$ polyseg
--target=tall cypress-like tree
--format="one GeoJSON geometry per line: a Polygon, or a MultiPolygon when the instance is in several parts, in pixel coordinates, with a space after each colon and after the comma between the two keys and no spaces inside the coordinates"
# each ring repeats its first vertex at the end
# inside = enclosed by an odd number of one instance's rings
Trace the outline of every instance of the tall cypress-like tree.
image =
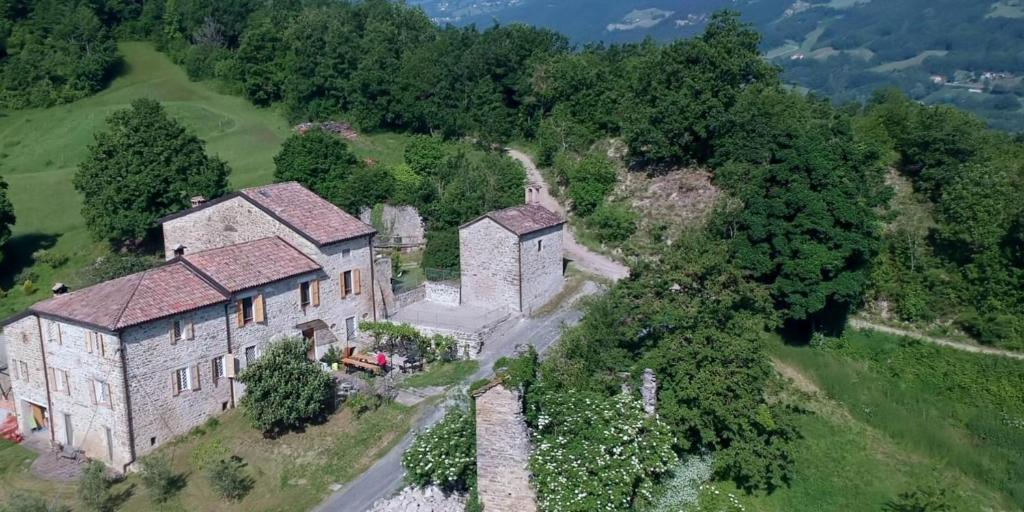
{"type": "Polygon", "coordinates": [[[117,244],[133,244],[142,241],[156,227],[158,218],[188,207],[192,196],[201,196],[210,199],[223,195],[227,190],[228,165],[221,160],[207,155],[202,141],[169,116],[157,101],[150,99],[136,99],[129,108],[114,112],[107,120],[107,129],[97,134],[95,143],[89,147],[89,153],[75,174],[73,184],[84,197],[83,216],[87,226],[95,237],[117,244]]]}

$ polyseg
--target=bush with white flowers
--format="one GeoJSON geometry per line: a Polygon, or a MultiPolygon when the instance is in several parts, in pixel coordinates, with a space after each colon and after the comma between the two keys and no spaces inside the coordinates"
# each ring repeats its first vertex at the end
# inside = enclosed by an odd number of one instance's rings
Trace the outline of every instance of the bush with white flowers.
{"type": "Polygon", "coordinates": [[[646,416],[638,399],[624,395],[609,397],[594,393],[565,392],[544,394],[536,404],[531,463],[541,509],[549,512],[629,510],[651,502],[654,481],[678,460],[672,449],[674,439],[668,427],[658,419],[646,416]]]}
{"type": "Polygon", "coordinates": [[[403,456],[403,464],[407,470],[407,478],[410,483],[420,487],[435,485],[449,491],[467,491],[476,481],[476,453],[475,422],[472,414],[462,409],[452,408],[442,420],[432,427],[418,434],[410,447],[403,456]]]}

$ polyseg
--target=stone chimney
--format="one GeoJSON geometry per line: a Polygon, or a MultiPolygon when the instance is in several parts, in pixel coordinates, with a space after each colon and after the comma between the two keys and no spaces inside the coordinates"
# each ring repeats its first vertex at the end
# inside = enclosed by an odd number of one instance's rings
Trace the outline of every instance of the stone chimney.
{"type": "Polygon", "coordinates": [[[657,402],[657,382],[656,377],[652,369],[648,368],[643,371],[641,392],[643,407],[647,416],[652,416],[655,414],[657,402]]]}
{"type": "Polygon", "coordinates": [[[184,256],[187,247],[181,244],[177,244],[173,249],[173,254],[178,257],[183,256],[184,256]]]}
{"type": "Polygon", "coordinates": [[[198,195],[200,196],[195,196],[191,197],[190,202],[191,200],[191,206],[194,207],[200,206],[206,202],[206,198],[204,196],[198,195]]]}
{"type": "Polygon", "coordinates": [[[58,282],[53,285],[51,289],[54,296],[62,295],[69,291],[68,287],[64,283],[58,282]]]}

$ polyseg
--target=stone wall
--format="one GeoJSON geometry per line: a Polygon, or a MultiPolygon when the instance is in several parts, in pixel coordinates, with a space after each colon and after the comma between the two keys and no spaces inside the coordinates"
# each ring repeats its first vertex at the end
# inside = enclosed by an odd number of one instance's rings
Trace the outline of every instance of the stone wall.
{"type": "Polygon", "coordinates": [[[226,332],[225,304],[217,304],[126,329],[124,333],[136,456],[141,457],[176,437],[203,423],[209,418],[233,406],[229,379],[214,381],[213,374],[213,359],[231,353],[226,332]],[[182,368],[194,369],[198,389],[175,393],[175,372],[182,368]],[[174,320],[180,321],[187,333],[190,323],[192,335],[172,342],[170,332],[174,320]]]}
{"type": "Polygon", "coordinates": [[[382,256],[376,256],[373,262],[374,274],[374,285],[375,289],[374,297],[376,310],[381,318],[385,318],[390,315],[394,314],[399,309],[393,289],[392,282],[393,275],[391,258],[382,256]]]}
{"type": "Polygon", "coordinates": [[[475,359],[479,354],[486,340],[490,338],[494,333],[512,317],[512,313],[506,313],[495,320],[475,330],[467,328],[453,328],[430,325],[413,324],[413,326],[423,334],[430,336],[437,334],[453,337],[456,341],[456,356],[461,359],[475,359]]]}
{"type": "MultiPolygon", "coordinates": [[[[412,206],[398,206],[384,205],[381,214],[381,226],[373,226],[379,231],[377,235],[384,238],[401,237],[401,243],[425,243],[425,230],[423,221],[417,209],[412,206]]],[[[367,224],[373,225],[372,208],[364,208],[359,215],[360,220],[367,224]]]]}
{"type": "Polygon", "coordinates": [[[530,484],[530,472],[528,468],[530,447],[528,430],[523,417],[519,393],[508,389],[497,384],[476,397],[476,429],[478,494],[486,512],[535,512],[537,508],[535,493],[530,484]]]}
{"type": "Polygon", "coordinates": [[[461,294],[459,281],[445,281],[441,282],[427,281],[425,284],[425,300],[441,304],[458,305],[461,303],[461,294]]]}
{"type": "Polygon", "coordinates": [[[426,285],[422,285],[403,292],[396,295],[396,301],[397,307],[395,311],[388,311],[389,315],[393,314],[401,310],[401,308],[410,304],[424,300],[426,297],[426,285]]]}
{"type": "Polygon", "coordinates": [[[489,308],[507,308],[520,311],[518,237],[489,218],[483,218],[472,224],[460,229],[461,296],[464,304],[489,308]]]}
{"type": "Polygon", "coordinates": [[[520,240],[522,284],[522,312],[529,314],[545,305],[558,294],[564,285],[563,270],[562,225],[524,235],[520,240]]]}
{"type": "Polygon", "coordinates": [[[4,333],[9,342],[9,359],[14,367],[16,361],[25,361],[29,367],[28,381],[12,371],[12,384],[20,429],[25,433],[30,432],[31,403],[47,408],[50,436],[54,441],[82,449],[88,457],[100,460],[119,468],[131,462],[128,427],[128,409],[125,399],[124,375],[121,360],[121,343],[116,334],[96,331],[92,328],[50,319],[29,316],[6,327],[4,333]],[[94,383],[102,383],[109,391],[109,403],[97,403],[94,397],[94,383]],[[46,370],[43,365],[43,354],[39,344],[40,334],[44,341],[46,370]],[[89,344],[86,339],[103,340],[89,344]]]}

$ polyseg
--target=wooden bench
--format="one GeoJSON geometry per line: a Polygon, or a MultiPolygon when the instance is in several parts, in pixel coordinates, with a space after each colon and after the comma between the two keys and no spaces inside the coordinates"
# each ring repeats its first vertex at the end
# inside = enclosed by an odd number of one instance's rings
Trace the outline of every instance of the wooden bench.
{"type": "Polygon", "coordinates": [[[382,368],[378,365],[355,357],[347,357],[342,359],[342,363],[348,367],[353,367],[364,370],[374,372],[372,373],[378,374],[382,372],[382,368]]]}

